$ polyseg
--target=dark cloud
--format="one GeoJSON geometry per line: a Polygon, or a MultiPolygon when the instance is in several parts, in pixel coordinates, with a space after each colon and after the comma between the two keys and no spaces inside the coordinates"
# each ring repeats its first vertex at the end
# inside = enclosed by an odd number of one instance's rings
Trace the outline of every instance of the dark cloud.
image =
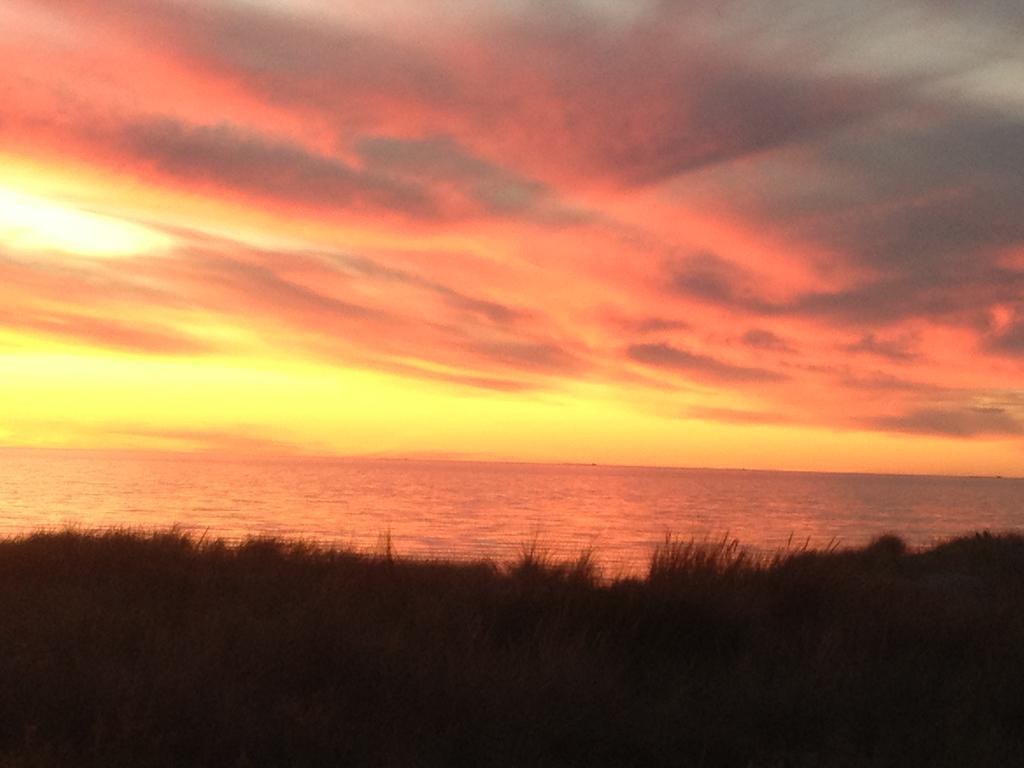
{"type": "Polygon", "coordinates": [[[790,343],[773,332],[768,330],[755,328],[747,331],[741,338],[742,343],[748,346],[756,349],[783,352],[791,352],[795,350],[790,343]]]}
{"type": "Polygon", "coordinates": [[[954,293],[943,286],[929,285],[931,278],[921,278],[915,274],[891,279],[868,280],[846,288],[827,291],[814,291],[801,294],[787,302],[772,306],[771,313],[785,313],[817,318],[839,325],[866,325],[885,324],[913,317],[943,317],[955,314],[962,310],[962,303],[954,293]]]}
{"type": "Polygon", "coordinates": [[[1015,436],[1024,434],[1024,425],[1006,410],[1001,408],[924,408],[912,410],[899,416],[885,416],[867,420],[865,424],[873,429],[902,432],[958,437],[991,436],[1015,436]]]}
{"type": "MultiPolygon", "coordinates": [[[[920,93],[888,117],[830,137],[792,161],[790,168],[802,183],[780,185],[774,176],[749,171],[745,183],[756,188],[754,206],[770,225],[799,241],[818,245],[859,272],[875,275],[845,288],[804,294],[782,305],[773,305],[740,292],[736,274],[721,277],[720,300],[747,311],[768,314],[788,312],[820,317],[834,323],[873,326],[919,316],[965,325],[975,325],[978,313],[995,304],[1015,300],[1024,288],[1024,270],[1003,264],[1004,252],[1024,242],[1024,220],[1019,216],[1016,201],[1024,199],[1024,119],[989,108],[931,101],[920,93]]],[[[698,295],[697,287],[673,281],[675,285],[698,295]]]]}
{"type": "MultiPolygon", "coordinates": [[[[808,334],[837,332],[830,347],[889,362],[911,362],[918,351],[898,325],[915,317],[974,328],[982,351],[1017,358],[1024,352],[1024,325],[1019,316],[995,329],[989,322],[994,310],[1024,296],[1024,270],[1006,259],[1024,243],[1024,118],[965,82],[975,75],[962,62],[993,63],[995,54],[952,51],[955,64],[927,63],[906,77],[903,59],[941,58],[929,51],[897,49],[902,32],[883,23],[910,11],[923,27],[946,20],[965,48],[985,49],[992,40],[1017,44],[1015,31],[995,27],[1020,18],[1019,4],[982,0],[977,9],[943,0],[853,10],[837,2],[656,2],[628,14],[606,2],[604,12],[530,3],[499,13],[464,14],[457,28],[402,30],[376,20],[359,28],[272,4],[170,0],[36,0],[90,33],[98,18],[123,30],[135,48],[160,47],[161,68],[179,67],[243,97],[195,123],[151,116],[200,104],[125,90],[109,104],[128,111],[137,98],[147,117],[102,112],[103,104],[37,122],[64,126],[80,154],[130,173],[154,172],[172,182],[328,216],[350,210],[441,223],[478,216],[563,226],[593,221],[565,201],[568,188],[608,205],[608,232],[621,189],[687,178],[657,190],[658,210],[676,191],[746,231],[771,235],[765,242],[793,244],[792,254],[825,253],[807,264],[827,287],[789,295],[765,290],[772,261],[749,270],[750,254],[702,252],[671,260],[659,277],[668,294],[731,311],[728,325],[708,334],[697,311],[693,333],[758,350],[792,352],[791,343],[772,332],[772,318],[797,318],[808,334]],[[333,150],[242,124],[258,114],[252,103],[270,104],[284,125],[305,124],[305,134],[337,137],[333,150]]],[[[162,283],[173,288],[148,304],[177,302],[298,332],[331,348],[339,361],[356,347],[383,368],[391,357],[468,370],[466,374],[409,373],[502,390],[528,388],[515,376],[591,373],[579,342],[551,338],[526,322],[545,318],[509,303],[510,285],[488,286],[426,267],[394,268],[404,261],[312,254],[333,268],[293,270],[297,254],[232,254],[230,245],[207,243],[203,252],[125,267],[150,269],[135,281],[99,271],[48,282],[76,287],[75,307],[62,314],[25,312],[19,321],[56,336],[71,334],[178,355],[203,342],[159,328],[88,319],[87,300],[162,283]],[[387,281],[401,297],[430,294],[423,306],[377,308],[387,281]]],[[[650,369],[718,383],[770,382],[785,377],[661,343],[630,345],[625,357],[650,369]]],[[[878,428],[953,434],[1012,433],[1016,410],[946,407],[918,409],[874,420],[878,428]]],[[[844,369],[818,373],[820,379],[893,397],[886,405],[943,402],[932,385],[844,369]]],[[[618,324],[631,340],[677,342],[687,301],[650,307],[634,296],[635,317],[618,324]]],[[[1,267],[30,292],[35,277],[1,267]]],[[[1020,64],[1019,49],[1003,47],[1005,63],[1020,64]]],[[[519,234],[503,235],[518,250],[529,250],[519,234]]],[[[129,84],[112,78],[97,94],[129,84]]]]}
{"type": "Polygon", "coordinates": [[[526,312],[496,302],[475,298],[449,288],[435,284],[432,289],[438,293],[454,308],[481,316],[498,325],[511,325],[527,316],[526,312]]]}
{"type": "Polygon", "coordinates": [[[134,39],[146,41],[172,51],[198,69],[226,75],[269,100],[309,110],[345,114],[351,122],[372,117],[372,108],[384,102],[441,105],[451,102],[456,81],[439,64],[410,44],[360,31],[323,15],[312,16],[291,10],[230,2],[188,2],[184,0],[35,0],[55,7],[62,15],[74,14],[118,28],[134,39]]]}
{"type": "Polygon", "coordinates": [[[658,317],[652,317],[637,321],[633,329],[642,334],[670,331],[686,330],[691,327],[689,323],[679,320],[674,320],[658,317]]]}
{"type": "Polygon", "coordinates": [[[806,293],[773,310],[815,317],[838,324],[879,325],[914,318],[922,318],[964,325],[976,325],[987,307],[1015,299],[1024,288],[1024,272],[987,265],[982,264],[965,268],[960,274],[943,274],[923,269],[893,278],[868,281],[852,287],[835,291],[806,293]]]}
{"type": "Polygon", "coordinates": [[[357,142],[356,149],[366,170],[370,173],[396,179],[409,180],[433,189],[439,188],[456,191],[489,215],[527,217],[547,223],[575,224],[585,221],[589,215],[581,211],[570,209],[557,201],[547,186],[474,155],[461,146],[450,137],[436,136],[422,139],[403,139],[387,137],[365,137],[357,142]]]}
{"type": "Polygon", "coordinates": [[[976,0],[968,5],[964,5],[956,0],[926,0],[925,5],[930,8],[943,11],[949,14],[965,14],[971,16],[981,17],[997,25],[999,29],[1006,29],[1006,25],[1024,22],[1024,7],[1015,0],[976,0]]]}
{"type": "Polygon", "coordinates": [[[637,316],[623,313],[619,310],[605,307],[597,313],[597,320],[615,334],[624,333],[630,337],[640,335],[661,335],[689,329],[693,327],[689,322],[679,319],[657,315],[651,316],[637,316]]]}
{"type": "Polygon", "coordinates": [[[877,326],[913,318],[922,318],[974,325],[987,307],[1003,302],[1015,301],[1024,291],[1024,272],[980,260],[980,264],[967,264],[961,270],[947,273],[923,269],[867,280],[834,290],[804,292],[784,300],[771,299],[764,295],[756,275],[742,266],[710,252],[670,261],[666,278],[669,292],[706,303],[762,317],[801,316],[824,321],[840,326],[877,326]]]}
{"type": "Polygon", "coordinates": [[[170,119],[123,125],[119,130],[118,142],[133,156],[173,179],[221,188],[261,197],[323,209],[370,208],[429,218],[437,214],[435,203],[424,188],[351,167],[337,159],[314,153],[296,144],[274,139],[232,125],[190,126],[170,119]]]}
{"type": "Polygon", "coordinates": [[[435,221],[481,217],[510,218],[552,227],[575,226],[593,220],[593,213],[563,203],[549,187],[472,154],[450,138],[404,139],[367,136],[357,142],[355,164],[291,141],[231,123],[192,124],[169,118],[156,118],[89,128],[85,133],[99,154],[115,154],[120,161],[154,171],[167,179],[201,189],[210,188],[278,204],[297,206],[315,211],[367,211],[418,220],[435,221]]]}
{"type": "Polygon", "coordinates": [[[1008,327],[997,333],[992,334],[986,339],[985,348],[989,351],[999,354],[1024,357],[1024,320],[1018,320],[1008,327]]]}
{"type": "MultiPolygon", "coordinates": [[[[648,81],[658,85],[640,88],[661,91],[647,95],[657,112],[611,89],[635,87],[634,72],[612,73],[613,80],[593,85],[598,101],[607,104],[602,132],[594,137],[588,149],[593,164],[631,184],[652,184],[683,173],[736,159],[834,130],[852,121],[869,109],[869,96],[858,93],[843,94],[841,85],[833,92],[827,84],[807,78],[781,76],[767,72],[744,71],[743,65],[735,62],[686,62],[665,73],[657,69],[659,62],[654,58],[646,63],[648,81]]],[[[612,60],[621,52],[608,52],[612,60]]],[[[636,50],[626,55],[641,56],[636,50]]]]}
{"type": "MultiPolygon", "coordinates": [[[[834,76],[818,76],[800,60],[751,61],[748,49],[702,44],[686,34],[693,20],[655,10],[625,29],[585,14],[537,13],[474,30],[491,40],[490,53],[475,61],[482,77],[467,77],[459,61],[446,61],[410,40],[377,37],[351,29],[261,9],[225,6],[198,11],[164,3],[162,32],[176,36],[178,45],[211,67],[238,77],[269,99],[327,112],[351,129],[390,102],[430,113],[442,110],[479,130],[492,131],[501,122],[515,122],[534,151],[550,146],[553,138],[564,155],[547,158],[566,166],[582,166],[630,184],[652,183],[686,172],[828,133],[874,113],[896,97],[891,87],[834,76]],[[538,113],[536,103],[554,97],[556,103],[538,113]]],[[[500,185],[478,190],[494,206],[521,205],[524,187],[500,185]]]]}
{"type": "MultiPolygon", "coordinates": [[[[1019,215],[1019,201],[1024,199],[1024,119],[1015,105],[999,103],[998,89],[1011,87],[1022,61],[1015,39],[1020,31],[995,22],[1020,16],[1019,8],[1010,13],[1011,3],[988,3],[981,6],[936,2],[922,16],[923,25],[938,24],[953,39],[972,42],[949,54],[959,62],[951,68],[925,50],[912,55],[928,62],[913,79],[878,81],[879,108],[839,129],[809,136],[800,142],[800,149],[702,175],[699,194],[692,191],[693,177],[678,185],[681,195],[712,198],[734,210],[744,208],[764,227],[801,246],[811,245],[825,255],[814,265],[828,277],[837,261],[862,278],[841,288],[809,292],[784,302],[767,300],[750,276],[720,263],[679,263],[667,278],[675,291],[701,300],[759,315],[798,314],[865,331],[911,318],[929,318],[973,328],[988,307],[1018,298],[1024,290],[1024,269],[1005,265],[1005,254],[1024,244],[1024,218],[1019,215]],[[966,25],[959,36],[954,34],[958,24],[966,25]]],[[[828,13],[841,44],[858,41],[857,21],[837,7],[828,13]]],[[[768,11],[766,5],[750,8],[752,19],[768,11]]],[[[859,15],[878,18],[880,8],[859,15]]],[[[891,51],[891,62],[898,64],[897,51],[891,51]]],[[[985,347],[998,352],[998,341],[985,347]]],[[[808,20],[823,20],[811,12],[808,20]]]]}
{"type": "Polygon", "coordinates": [[[770,370],[732,365],[708,356],[694,353],[665,344],[639,344],[628,347],[626,352],[628,357],[637,362],[656,367],[685,373],[695,379],[726,383],[757,382],[771,382],[786,379],[784,375],[770,370]]]}
{"type": "Polygon", "coordinates": [[[826,218],[833,244],[837,237],[858,260],[897,275],[930,271],[949,281],[977,266],[989,267],[998,248],[1024,241],[1024,224],[1013,201],[1024,198],[1024,119],[989,110],[942,106],[920,108],[917,122],[908,127],[883,125],[827,143],[820,154],[821,173],[828,177],[852,179],[863,198],[844,205],[845,219],[826,218]]]}
{"type": "Polygon", "coordinates": [[[189,28],[180,40],[210,64],[218,64],[244,76],[251,86],[279,100],[311,106],[325,100],[334,107],[346,107],[345,99],[360,101],[384,98],[405,101],[411,100],[439,106],[452,102],[456,85],[449,73],[414,46],[394,39],[384,39],[338,23],[270,10],[222,3],[213,8],[197,12],[186,21],[183,13],[179,17],[189,28]]]}
{"type": "Polygon", "coordinates": [[[703,253],[680,259],[671,265],[672,275],[672,287],[682,293],[716,303],[733,304],[742,303],[739,294],[746,289],[739,286],[745,276],[740,272],[739,268],[714,254],[703,253]]]}
{"type": "Polygon", "coordinates": [[[762,314],[777,314],[781,309],[760,296],[757,279],[748,270],[713,253],[705,252],[672,260],[668,265],[670,288],[675,292],[708,303],[741,309],[762,314]]]}
{"type": "Polygon", "coordinates": [[[836,380],[844,388],[872,392],[917,396],[926,395],[930,397],[947,393],[948,389],[936,384],[897,376],[887,373],[875,371],[871,372],[854,372],[847,370],[839,375],[836,380]]]}
{"type": "MultiPolygon", "coordinates": [[[[628,184],[646,184],[782,147],[826,144],[836,150],[827,161],[865,171],[872,155],[885,166],[880,178],[895,179],[908,164],[920,171],[919,157],[936,157],[950,142],[879,144],[873,121],[922,102],[920,94],[935,78],[876,73],[856,76],[828,66],[836,51],[851,43],[868,44],[864,16],[829,7],[818,15],[799,5],[754,4],[740,12],[703,3],[653,3],[624,23],[618,14],[587,13],[574,3],[556,3],[557,11],[528,6],[513,14],[456,14],[468,43],[486,39],[487,45],[473,47],[473,68],[431,43],[435,29],[416,36],[367,31],[331,18],[234,3],[188,3],[171,0],[93,0],[67,3],[39,0],[121,26],[127,33],[171,49],[196,67],[242,83],[261,97],[330,119],[364,151],[358,137],[399,108],[415,113],[414,123],[438,131],[449,125],[467,134],[495,136],[502,145],[515,144],[520,161],[544,153],[544,161],[566,174],[592,173],[628,184]],[[844,139],[865,122],[871,127],[862,146],[844,139]]],[[[500,176],[435,138],[388,139],[368,153],[437,172],[478,174],[475,198],[488,209],[511,212],[530,204],[538,186],[516,174],[500,176]]],[[[1012,120],[1001,127],[983,118],[954,132],[953,148],[969,151],[944,154],[949,168],[983,163],[1002,146],[1013,152],[1018,130],[1012,120]]],[[[991,220],[977,227],[991,233],[991,220]]]]}
{"type": "Polygon", "coordinates": [[[495,108],[523,110],[535,148],[555,139],[564,170],[599,175],[627,186],[649,184],[826,135],[879,112],[899,96],[900,85],[849,78],[836,73],[821,77],[805,60],[797,60],[780,51],[771,55],[742,39],[716,41],[706,33],[708,16],[688,3],[659,3],[624,27],[578,16],[556,20],[546,13],[497,31],[498,49],[522,52],[504,78],[513,85],[495,108]],[[515,100],[519,92],[552,107],[542,111],[520,106],[515,100]]]}
{"type": "Polygon", "coordinates": [[[466,345],[467,350],[478,356],[508,368],[543,373],[579,373],[584,367],[583,361],[575,355],[557,344],[545,342],[516,341],[473,342],[466,345]]]}
{"type": "Polygon", "coordinates": [[[918,358],[918,354],[914,349],[915,339],[905,336],[889,339],[880,338],[874,333],[867,333],[862,336],[859,341],[846,347],[846,351],[873,355],[897,362],[909,362],[918,358]]]}
{"type": "MultiPolygon", "coordinates": [[[[171,48],[197,67],[241,83],[265,99],[329,118],[350,138],[399,109],[410,111],[437,129],[452,123],[476,134],[511,134],[523,159],[544,153],[544,164],[556,166],[560,175],[593,174],[628,185],[657,183],[673,176],[825,135],[878,112],[899,97],[899,86],[816,72],[804,62],[781,55],[753,57],[750,45],[718,45],[693,33],[695,20],[661,5],[626,26],[585,13],[533,12],[468,25],[465,31],[489,42],[477,50],[471,70],[457,57],[448,58],[426,44],[429,38],[367,33],[339,22],[259,7],[222,3],[191,4],[169,0],[96,0],[71,4],[74,10],[119,26],[132,36],[171,48]]],[[[493,209],[519,209],[535,190],[506,182],[482,184],[475,190],[480,202],[493,209]]]]}

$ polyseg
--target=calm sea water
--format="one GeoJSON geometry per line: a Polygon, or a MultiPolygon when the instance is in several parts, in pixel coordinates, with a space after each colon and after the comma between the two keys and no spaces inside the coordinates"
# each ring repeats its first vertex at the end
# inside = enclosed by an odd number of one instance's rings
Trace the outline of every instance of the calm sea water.
{"type": "Polygon", "coordinates": [[[226,460],[0,450],[0,536],[67,525],[160,528],[175,525],[232,539],[257,534],[310,538],[372,549],[388,531],[399,554],[510,558],[533,539],[556,555],[567,556],[591,546],[606,565],[628,569],[641,566],[666,534],[705,539],[735,538],[753,548],[774,548],[790,540],[800,543],[858,545],[881,533],[895,531],[917,545],[978,530],[1024,530],[1024,479],[966,478],[482,463],[349,460],[226,460]]]}

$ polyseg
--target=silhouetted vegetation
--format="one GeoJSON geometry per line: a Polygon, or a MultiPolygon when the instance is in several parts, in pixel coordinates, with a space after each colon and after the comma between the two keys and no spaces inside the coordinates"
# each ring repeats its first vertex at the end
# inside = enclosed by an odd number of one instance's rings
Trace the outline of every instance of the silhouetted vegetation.
{"type": "Polygon", "coordinates": [[[235,546],[176,533],[63,533],[33,535],[0,543],[0,766],[152,766],[1003,766],[1024,764],[1024,536],[979,534],[916,552],[889,535],[860,550],[794,551],[758,558],[727,542],[715,545],[668,541],[654,554],[647,576],[604,581],[589,553],[570,563],[552,563],[532,546],[513,564],[431,562],[334,550],[307,544],[257,539],[235,546]]]}

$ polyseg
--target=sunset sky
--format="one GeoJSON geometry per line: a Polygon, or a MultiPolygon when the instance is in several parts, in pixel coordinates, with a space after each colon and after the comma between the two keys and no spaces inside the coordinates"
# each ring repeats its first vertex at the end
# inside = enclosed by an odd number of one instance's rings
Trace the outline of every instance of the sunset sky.
{"type": "Polygon", "coordinates": [[[1,0],[0,10],[0,446],[465,458],[868,471],[1024,475],[1024,3],[995,0],[648,2],[641,0],[385,0],[1,0]]]}

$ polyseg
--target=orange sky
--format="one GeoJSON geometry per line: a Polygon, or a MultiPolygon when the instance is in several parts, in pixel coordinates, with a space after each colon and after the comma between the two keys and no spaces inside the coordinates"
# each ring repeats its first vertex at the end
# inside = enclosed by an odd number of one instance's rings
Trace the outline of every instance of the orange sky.
{"type": "Polygon", "coordinates": [[[0,25],[0,445],[205,451],[461,457],[670,465],[1024,475],[1024,99],[1023,12],[984,0],[968,8],[924,0],[869,4],[852,12],[845,3],[680,3],[583,0],[384,4],[264,0],[4,0],[0,25]]]}

